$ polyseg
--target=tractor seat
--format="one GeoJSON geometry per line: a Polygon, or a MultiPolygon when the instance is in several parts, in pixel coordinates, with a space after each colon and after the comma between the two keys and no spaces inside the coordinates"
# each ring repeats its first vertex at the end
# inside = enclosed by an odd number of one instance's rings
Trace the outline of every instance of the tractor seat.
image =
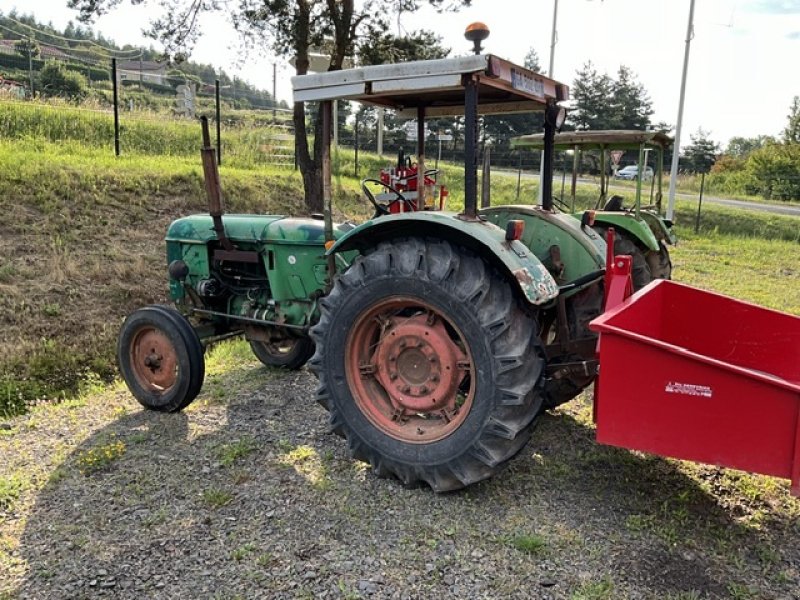
{"type": "Polygon", "coordinates": [[[603,208],[604,211],[623,211],[623,197],[618,195],[614,195],[607,201],[603,208]]]}

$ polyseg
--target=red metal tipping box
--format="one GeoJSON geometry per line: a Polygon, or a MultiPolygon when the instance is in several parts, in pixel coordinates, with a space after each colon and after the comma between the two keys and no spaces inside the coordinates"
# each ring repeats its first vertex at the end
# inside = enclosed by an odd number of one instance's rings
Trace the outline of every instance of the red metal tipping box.
{"type": "Polygon", "coordinates": [[[596,391],[597,440],[601,443],[790,479],[794,496],[800,494],[800,318],[670,281],[659,279],[593,321],[590,328],[600,333],[599,349],[601,369],[596,391]]]}

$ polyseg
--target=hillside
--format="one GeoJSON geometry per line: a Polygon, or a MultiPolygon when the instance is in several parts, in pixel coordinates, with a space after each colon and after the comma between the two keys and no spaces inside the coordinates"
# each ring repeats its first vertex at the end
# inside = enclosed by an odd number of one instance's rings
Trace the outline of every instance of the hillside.
{"type": "MultiPolygon", "coordinates": [[[[101,152],[68,153],[58,148],[0,142],[0,208],[5,216],[0,223],[0,320],[4,333],[0,342],[0,406],[73,392],[83,379],[113,377],[113,344],[122,317],[136,307],[165,299],[164,231],[172,218],[205,208],[199,160],[175,158],[111,157],[101,152]]],[[[231,211],[297,211],[301,200],[299,181],[293,173],[222,168],[222,175],[231,211]]]]}

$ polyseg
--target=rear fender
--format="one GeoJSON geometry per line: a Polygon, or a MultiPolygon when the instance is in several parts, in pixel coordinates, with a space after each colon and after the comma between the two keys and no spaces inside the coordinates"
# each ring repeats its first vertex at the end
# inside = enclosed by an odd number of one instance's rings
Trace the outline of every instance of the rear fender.
{"type": "Polygon", "coordinates": [[[633,214],[627,213],[609,213],[597,211],[595,215],[595,225],[607,227],[613,227],[618,231],[622,231],[626,233],[635,240],[639,241],[644,247],[655,252],[660,251],[659,242],[648,223],[644,220],[638,220],[633,214]]]}
{"type": "Polygon", "coordinates": [[[483,220],[465,220],[454,213],[438,212],[417,212],[386,216],[368,221],[348,232],[328,250],[328,254],[357,250],[362,251],[375,246],[380,242],[399,237],[427,237],[445,240],[469,249],[497,268],[522,294],[526,301],[534,306],[544,304],[558,296],[559,291],[556,282],[542,263],[525,245],[518,241],[505,241],[505,230],[483,220]]]}
{"type": "Polygon", "coordinates": [[[665,243],[673,245],[677,244],[677,237],[670,223],[669,227],[663,218],[655,212],[643,210],[640,213],[641,218],[646,221],[654,235],[659,240],[663,240],[665,243]]]}

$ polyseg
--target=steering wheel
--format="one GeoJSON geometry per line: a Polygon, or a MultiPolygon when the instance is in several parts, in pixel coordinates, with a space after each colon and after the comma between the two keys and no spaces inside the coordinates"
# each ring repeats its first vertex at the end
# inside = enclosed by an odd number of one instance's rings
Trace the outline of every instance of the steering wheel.
{"type": "Polygon", "coordinates": [[[364,194],[376,210],[374,217],[390,214],[390,206],[394,203],[400,201],[404,202],[408,211],[414,211],[415,207],[413,203],[407,199],[398,191],[390,185],[377,179],[368,178],[361,181],[361,188],[364,194]],[[367,185],[369,183],[374,183],[382,186],[388,191],[398,196],[385,205],[378,202],[372,192],[367,185]]]}

